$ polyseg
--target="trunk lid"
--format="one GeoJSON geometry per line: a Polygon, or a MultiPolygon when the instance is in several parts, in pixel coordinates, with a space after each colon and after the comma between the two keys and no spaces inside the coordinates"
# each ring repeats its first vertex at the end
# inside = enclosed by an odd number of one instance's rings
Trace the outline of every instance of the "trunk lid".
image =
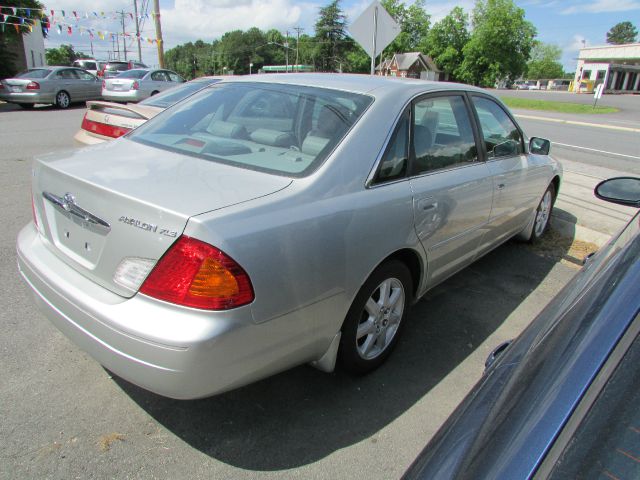
{"type": "Polygon", "coordinates": [[[32,185],[35,210],[41,235],[46,238],[49,248],[70,266],[109,290],[126,297],[132,296],[135,292],[114,282],[114,273],[124,258],[143,258],[157,261],[182,233],[188,220],[192,216],[259,198],[285,188],[291,183],[290,179],[202,160],[142,145],[126,139],[122,139],[88,148],[42,157],[35,160],[32,185]]]}
{"type": "Polygon", "coordinates": [[[106,88],[109,91],[130,91],[135,80],[136,79],[120,79],[116,78],[110,79],[105,80],[106,88]]]}
{"type": "Polygon", "coordinates": [[[1,81],[9,93],[19,93],[27,91],[26,86],[33,81],[42,82],[42,79],[31,80],[29,79],[21,79],[14,78],[10,79],[6,79],[1,81]]]}

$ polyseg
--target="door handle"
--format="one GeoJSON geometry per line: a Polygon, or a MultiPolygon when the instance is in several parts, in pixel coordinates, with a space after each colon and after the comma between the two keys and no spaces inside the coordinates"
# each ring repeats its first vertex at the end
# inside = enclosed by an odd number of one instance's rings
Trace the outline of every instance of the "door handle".
{"type": "Polygon", "coordinates": [[[426,200],[422,200],[418,202],[418,208],[423,211],[427,211],[435,209],[438,207],[438,203],[439,202],[427,199],[426,200]]]}

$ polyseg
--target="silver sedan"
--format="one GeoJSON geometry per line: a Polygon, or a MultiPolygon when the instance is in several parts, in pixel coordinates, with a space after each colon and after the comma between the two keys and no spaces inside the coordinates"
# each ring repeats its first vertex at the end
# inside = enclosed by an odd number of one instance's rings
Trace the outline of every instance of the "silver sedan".
{"type": "Polygon", "coordinates": [[[130,133],[107,144],[36,159],[33,170],[33,220],[20,232],[17,242],[19,268],[45,315],[64,333],[108,369],[138,385],[163,395],[182,399],[204,397],[244,385],[305,362],[331,372],[337,363],[354,374],[372,371],[386,359],[397,342],[410,306],[431,288],[514,236],[534,242],[545,232],[561,180],[561,166],[548,155],[549,141],[538,138],[527,139],[507,108],[490,93],[464,85],[349,75],[286,74],[231,78],[207,88],[162,113],[130,133]]]}
{"type": "Polygon", "coordinates": [[[75,102],[98,99],[101,97],[101,84],[98,78],[83,69],[71,67],[58,67],[54,66],[31,69],[21,73],[12,78],[0,81],[0,100],[18,104],[24,108],[32,108],[36,104],[53,104],[60,108],[67,108],[75,102]]]}
{"type": "Polygon", "coordinates": [[[143,100],[160,92],[173,87],[180,83],[184,82],[184,79],[176,73],[168,70],[136,69],[132,69],[123,72],[115,77],[103,80],[102,87],[102,95],[104,99],[109,101],[132,102],[143,100]]]}

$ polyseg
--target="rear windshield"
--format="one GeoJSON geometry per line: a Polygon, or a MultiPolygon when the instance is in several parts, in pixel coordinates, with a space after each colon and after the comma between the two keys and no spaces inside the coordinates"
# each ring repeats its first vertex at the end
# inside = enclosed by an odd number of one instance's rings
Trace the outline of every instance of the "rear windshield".
{"type": "Polygon", "coordinates": [[[149,71],[143,70],[129,70],[121,73],[117,78],[127,78],[140,79],[144,77],[148,72],[149,71]]]}
{"type": "Polygon", "coordinates": [[[37,78],[44,78],[48,76],[51,71],[52,70],[44,69],[31,69],[33,70],[29,70],[22,72],[14,77],[15,78],[30,78],[28,79],[37,78]]]}
{"type": "Polygon", "coordinates": [[[95,70],[96,68],[96,63],[92,61],[75,61],[73,65],[82,68],[91,70],[95,70]]]}
{"type": "Polygon", "coordinates": [[[306,176],[316,169],[338,144],[371,103],[372,97],[335,90],[289,85],[238,82],[228,83],[222,82],[205,89],[166,111],[135,130],[128,138],[140,143],[202,159],[275,174],[296,177],[306,176]]]}
{"type": "Polygon", "coordinates": [[[194,93],[210,84],[218,82],[220,80],[213,80],[209,81],[203,81],[191,82],[179,85],[147,99],[139,103],[140,104],[162,108],[166,108],[186,98],[194,93]]]}
{"type": "Polygon", "coordinates": [[[110,63],[106,65],[105,70],[112,71],[123,71],[128,70],[128,64],[126,63],[110,63]]]}

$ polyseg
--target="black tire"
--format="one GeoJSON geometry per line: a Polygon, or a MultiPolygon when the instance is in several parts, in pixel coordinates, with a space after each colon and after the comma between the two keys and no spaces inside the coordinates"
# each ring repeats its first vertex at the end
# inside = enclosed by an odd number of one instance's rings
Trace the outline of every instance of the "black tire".
{"type": "Polygon", "coordinates": [[[407,312],[413,301],[413,283],[411,275],[405,264],[397,260],[390,260],[377,268],[366,281],[357,294],[343,324],[338,357],[339,362],[343,369],[353,374],[365,374],[379,367],[390,354],[398,340],[407,312]],[[391,301],[397,293],[397,300],[378,310],[376,314],[368,312],[366,306],[370,298],[376,308],[385,303],[380,296],[384,284],[392,292],[387,296],[391,301]]]}
{"type": "Polygon", "coordinates": [[[63,109],[64,109],[68,108],[71,104],[71,97],[66,91],[62,90],[56,94],[55,100],[55,104],[58,108],[63,109]]]}
{"type": "Polygon", "coordinates": [[[26,103],[20,103],[19,105],[22,109],[29,110],[33,109],[35,105],[34,104],[26,103]]]}
{"type": "Polygon", "coordinates": [[[151,92],[150,96],[153,96],[159,93],[158,91],[155,91],[151,92]]]}
{"type": "Polygon", "coordinates": [[[547,230],[548,230],[551,216],[556,197],[555,185],[551,183],[543,195],[535,213],[534,223],[529,240],[530,243],[537,243],[547,230]]]}

